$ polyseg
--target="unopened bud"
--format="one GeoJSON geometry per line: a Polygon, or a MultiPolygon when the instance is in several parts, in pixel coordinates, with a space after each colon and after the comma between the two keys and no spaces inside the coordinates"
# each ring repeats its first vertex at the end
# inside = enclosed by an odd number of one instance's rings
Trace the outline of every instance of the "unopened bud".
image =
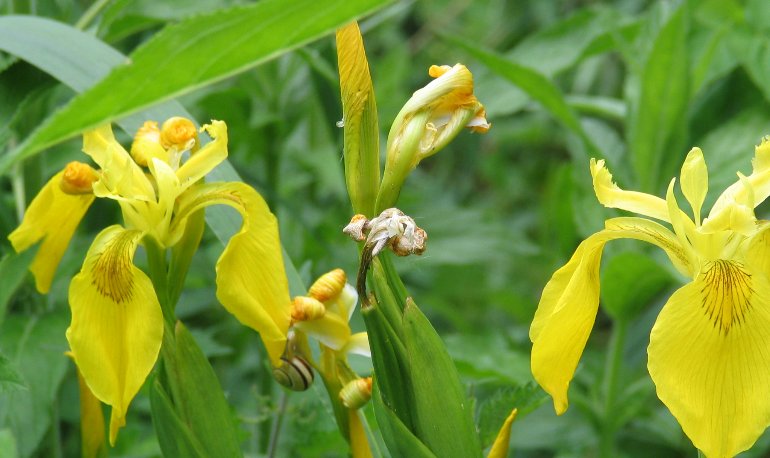
{"type": "Polygon", "coordinates": [[[341,269],[338,268],[326,273],[317,279],[309,289],[309,295],[319,301],[324,302],[328,301],[337,297],[345,286],[347,280],[345,272],[341,269]]]}
{"type": "Polygon", "coordinates": [[[300,296],[296,296],[292,304],[292,310],[291,314],[293,322],[297,322],[313,320],[323,317],[326,311],[324,304],[319,301],[319,300],[312,297],[300,296]]]}
{"type": "Polygon", "coordinates": [[[147,166],[152,159],[156,158],[168,163],[169,154],[161,144],[161,133],[157,122],[153,121],[146,121],[138,130],[132,143],[130,153],[136,163],[142,166],[147,166]]]}
{"type": "Polygon", "coordinates": [[[358,409],[365,405],[371,398],[372,394],[372,377],[354,379],[345,385],[340,391],[339,396],[341,401],[344,406],[350,409],[358,409]]]}
{"type": "Polygon", "coordinates": [[[197,138],[197,130],[194,124],[189,119],[181,117],[172,117],[164,122],[161,129],[161,143],[163,147],[167,149],[175,146],[179,151],[185,150],[193,146],[197,138]]]}
{"type": "Polygon", "coordinates": [[[59,185],[61,190],[65,193],[74,195],[81,194],[88,194],[93,193],[92,184],[99,179],[95,170],[87,164],[80,162],[74,161],[67,164],[65,168],[59,185]]]}

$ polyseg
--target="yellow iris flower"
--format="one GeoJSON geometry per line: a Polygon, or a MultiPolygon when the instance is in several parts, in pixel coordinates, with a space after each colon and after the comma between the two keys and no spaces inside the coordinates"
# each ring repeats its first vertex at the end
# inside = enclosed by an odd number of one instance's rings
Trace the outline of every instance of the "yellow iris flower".
{"type": "Polygon", "coordinates": [[[732,456],[751,447],[770,422],[770,241],[770,221],[756,221],[753,209],[770,195],[770,142],[766,139],[757,147],[751,176],[738,175],[739,179],[719,196],[707,217],[701,221],[701,209],[707,193],[708,172],[701,150],[693,147],[681,168],[680,187],[693,212],[692,220],[679,206],[674,194],[674,178],[670,183],[665,200],[648,194],[622,190],[615,184],[603,161],[592,160],[590,167],[596,196],[604,206],[626,210],[668,223],[670,227],[640,217],[621,217],[607,220],[604,229],[583,241],[567,264],[554,273],[544,290],[530,330],[533,374],[542,387],[552,396],[556,412],[561,415],[568,407],[567,391],[596,316],[599,299],[599,268],[603,247],[607,241],[624,238],[646,241],[662,248],[677,270],[692,280],[674,292],[660,313],[651,333],[648,351],[648,370],[656,386],[658,396],[673,414],[696,447],[710,457],[732,456]]]}
{"type": "Polygon", "coordinates": [[[227,157],[227,129],[224,122],[214,121],[202,128],[213,140],[200,149],[196,128],[185,118],[170,118],[160,130],[155,122],[148,122],[137,132],[130,154],[116,140],[108,124],[84,135],[84,151],[101,168],[95,171],[85,164],[73,163],[49,181],[31,204],[20,226],[8,237],[19,252],[43,240],[31,267],[39,291],[47,293],[57,266],[76,227],[95,197],[114,199],[121,207],[126,226],[113,225],[100,232],[89,249],[81,270],[71,281],[69,291],[72,321],[66,335],[75,361],[88,387],[99,400],[111,406],[110,443],[114,444],[119,428],[124,425],[128,406],[152,369],[158,356],[164,330],[164,317],[150,278],[132,263],[138,245],[149,238],[164,249],[174,246],[183,235],[188,218],[203,207],[215,204],[229,205],[240,213],[243,221],[240,231],[231,238],[217,263],[217,297],[224,307],[240,321],[260,333],[273,365],[278,365],[285,346],[291,311],[287,280],[284,272],[276,219],[260,195],[252,188],[241,182],[205,183],[201,179],[227,157]]]}

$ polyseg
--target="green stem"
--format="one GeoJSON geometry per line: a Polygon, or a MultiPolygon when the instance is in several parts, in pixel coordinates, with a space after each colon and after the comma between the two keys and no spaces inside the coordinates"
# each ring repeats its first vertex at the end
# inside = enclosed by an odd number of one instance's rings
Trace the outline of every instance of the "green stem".
{"type": "Polygon", "coordinates": [[[274,458],[278,447],[278,440],[284,417],[288,404],[288,396],[285,390],[281,390],[280,406],[275,419],[270,437],[270,442],[268,452],[268,458],[274,458]]]}
{"type": "Polygon", "coordinates": [[[174,306],[169,299],[168,268],[166,258],[166,250],[158,244],[154,238],[147,236],[143,241],[147,254],[149,270],[149,275],[162,310],[167,329],[173,330],[175,325],[176,320],[174,312],[174,306]]]}
{"type": "Polygon", "coordinates": [[[102,10],[108,5],[111,0],[98,0],[89,7],[77,22],[74,27],[80,30],[84,30],[102,10]]]}
{"type": "Polygon", "coordinates": [[[604,403],[604,407],[602,427],[600,434],[600,457],[612,457],[617,455],[614,453],[615,443],[615,434],[619,426],[616,422],[616,399],[618,384],[618,377],[621,366],[627,331],[627,322],[620,320],[615,323],[613,328],[610,345],[610,350],[607,356],[603,381],[604,403]]]}

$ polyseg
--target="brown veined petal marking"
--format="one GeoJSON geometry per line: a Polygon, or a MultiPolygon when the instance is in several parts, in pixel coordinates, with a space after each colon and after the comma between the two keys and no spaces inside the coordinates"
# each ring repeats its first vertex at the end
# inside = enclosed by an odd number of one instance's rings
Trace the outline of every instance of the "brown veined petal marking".
{"type": "Polygon", "coordinates": [[[93,283],[100,294],[111,299],[117,303],[129,301],[132,295],[134,281],[132,267],[132,258],[135,247],[138,231],[125,230],[110,239],[103,247],[101,253],[97,255],[92,267],[93,283]]]}
{"type": "Polygon", "coordinates": [[[745,267],[741,262],[725,260],[717,260],[705,265],[703,276],[704,283],[702,291],[702,309],[717,330],[726,336],[734,326],[742,324],[747,313],[750,309],[753,292],[751,285],[751,275],[746,271],[745,267]]]}

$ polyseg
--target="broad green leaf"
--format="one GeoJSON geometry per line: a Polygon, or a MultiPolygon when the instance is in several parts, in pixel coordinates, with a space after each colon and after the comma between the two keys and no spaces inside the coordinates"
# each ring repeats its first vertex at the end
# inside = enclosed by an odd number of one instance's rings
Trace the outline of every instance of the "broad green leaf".
{"type": "Polygon", "coordinates": [[[550,398],[534,381],[523,385],[507,386],[498,390],[480,405],[478,422],[483,445],[488,446],[495,440],[500,426],[509,414],[512,408],[518,408],[516,421],[520,422],[524,417],[546,402],[550,398]]]}
{"type": "Polygon", "coordinates": [[[411,369],[407,383],[413,394],[412,418],[414,422],[415,434],[436,456],[466,458],[481,456],[481,447],[473,420],[471,403],[466,396],[455,367],[441,339],[428,320],[411,299],[407,298],[404,310],[404,341],[411,369]]]}
{"type": "Polygon", "coordinates": [[[31,249],[19,254],[13,253],[9,253],[0,260],[0,279],[2,279],[2,286],[0,286],[0,323],[3,322],[8,304],[12,296],[26,277],[28,268],[34,257],[37,251],[36,249],[31,249]]]}
{"type": "Polygon", "coordinates": [[[385,5],[390,0],[328,0],[320,10],[314,0],[265,0],[249,6],[231,8],[189,18],[166,28],[136,50],[127,61],[98,84],[74,99],[24,142],[3,164],[26,157],[92,127],[130,114],[157,103],[168,100],[251,68],[261,63],[318,38],[340,26],[385,5]]]}
{"type": "Polygon", "coordinates": [[[446,37],[450,42],[463,48],[490,69],[505,78],[538,102],[553,116],[579,137],[591,155],[597,155],[598,149],[583,129],[578,118],[565,100],[564,96],[558,87],[551,82],[546,76],[533,69],[508,60],[499,55],[468,44],[468,42],[446,37]]]}
{"type": "Polygon", "coordinates": [[[633,252],[625,252],[611,258],[604,267],[602,274],[602,280],[601,297],[604,308],[613,318],[626,321],[632,319],[672,282],[672,276],[657,263],[644,254],[633,252]]]}
{"type": "Polygon", "coordinates": [[[180,321],[176,323],[175,338],[165,334],[162,350],[165,373],[164,380],[169,388],[169,399],[173,406],[175,413],[187,427],[207,456],[228,457],[238,457],[242,456],[238,434],[234,419],[221,387],[211,366],[189,332],[180,321]]]}
{"type": "Polygon", "coordinates": [[[159,444],[165,456],[178,456],[201,458],[206,456],[200,443],[190,429],[180,418],[167,394],[158,380],[154,380],[150,392],[150,397],[153,421],[159,444]]]}
{"type": "Polygon", "coordinates": [[[380,431],[391,455],[395,457],[404,456],[419,458],[434,458],[437,456],[429,450],[401,421],[397,415],[384,403],[381,397],[380,392],[375,385],[372,398],[375,413],[380,431]]]}
{"type": "Polygon", "coordinates": [[[686,4],[674,12],[658,33],[641,74],[641,86],[639,96],[634,111],[629,119],[629,143],[640,190],[656,193],[662,185],[662,179],[667,182],[668,178],[675,175],[675,170],[687,152],[685,148],[687,120],[687,109],[690,95],[687,33],[689,21],[688,10],[686,4]]]}
{"type": "Polygon", "coordinates": [[[7,429],[0,429],[0,458],[18,458],[18,452],[15,439],[11,430],[7,429]]]}
{"type": "Polygon", "coordinates": [[[65,374],[68,362],[64,353],[67,348],[65,333],[69,314],[59,312],[40,316],[29,316],[19,315],[9,316],[0,329],[0,349],[14,364],[16,369],[26,382],[28,390],[0,393],[0,428],[9,428],[15,437],[20,457],[27,457],[33,453],[51,425],[51,407],[55,402],[60,384],[65,374]]]}
{"type": "Polygon", "coordinates": [[[4,355],[0,354],[0,393],[23,389],[26,389],[26,385],[20,375],[14,367],[13,363],[7,359],[4,355]]]}

